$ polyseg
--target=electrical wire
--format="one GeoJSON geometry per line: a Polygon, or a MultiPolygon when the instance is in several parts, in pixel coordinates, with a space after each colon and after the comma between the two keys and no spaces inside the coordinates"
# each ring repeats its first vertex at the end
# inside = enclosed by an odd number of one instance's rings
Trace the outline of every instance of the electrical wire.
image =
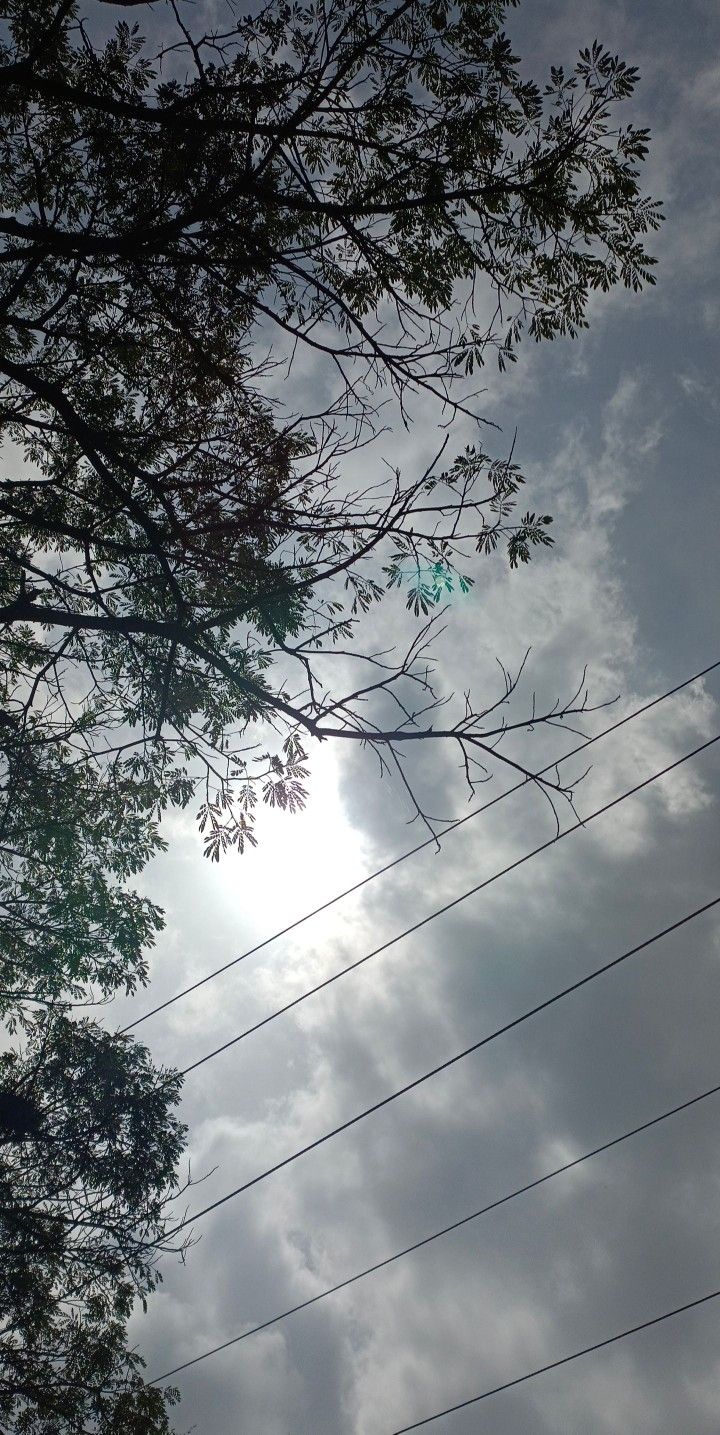
{"type": "MultiPolygon", "coordinates": [[[[118,1030],[120,1034],[124,1034],[175,1003],[280,938],[286,935],[416,854],[435,844],[438,839],[430,837],[366,876],[257,944],[173,995],[118,1030]]],[[[720,659],[646,703],[580,744],[536,773],[534,777],[540,777],[559,765],[681,691],[720,667],[720,659]]],[[[444,837],[523,788],[532,779],[526,778],[493,798],[463,817],[449,824],[440,835],[444,837]]]]}
{"type": "Polygon", "coordinates": [[[591,982],[719,904],[720,897],[715,897],[658,932],[522,1013],[487,1035],[356,1114],[227,1193],[185,1219],[166,1234],[163,1239],[167,1242],[190,1225],[293,1163],[425,1083],[432,1078],[469,1056],[591,982]]]}
{"type": "Polygon", "coordinates": [[[451,910],[575,832],[587,826],[596,819],[719,741],[720,733],[664,768],[552,837],[458,896],[430,913],[363,956],[324,979],[182,1069],[181,1074],[186,1076],[318,993],[409,936],[422,929],[432,921],[451,910]]]}
{"type": "Polygon", "coordinates": [[[596,1147],[498,1198],[482,1207],[316,1294],[160,1375],[153,1377],[149,1384],[155,1385],[256,1334],[346,1288],[493,1211],[601,1154],[720,1093],[720,1083],[596,1147]]]}
{"type": "Polygon", "coordinates": [[[462,1401],[395,1431],[392,1435],[405,1435],[444,1417],[530,1380],[635,1334],[700,1306],[719,1297],[720,1288],[661,1314],[547,1364],[462,1401]]]}

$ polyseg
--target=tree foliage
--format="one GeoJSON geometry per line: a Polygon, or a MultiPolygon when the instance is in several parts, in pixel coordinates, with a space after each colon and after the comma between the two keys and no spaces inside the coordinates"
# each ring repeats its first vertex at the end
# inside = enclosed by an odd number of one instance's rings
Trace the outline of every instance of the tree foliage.
{"type": "Polygon", "coordinates": [[[143,1384],[140,1358],[126,1350],[126,1325],[135,1299],[145,1300],[161,1278],[156,1262],[167,1224],[164,1211],[178,1194],[176,1171],[186,1132],[172,1111],[179,1098],[180,1076],[155,1069],[145,1048],[126,1037],[113,1037],[91,1020],[72,1020],[61,1012],[47,1010],[25,1026],[22,1047],[0,1056],[0,1417],[4,1431],[50,1435],[51,1431],[143,1432],[168,1430],[165,1400],[143,1384]]]}
{"type": "MultiPolygon", "coordinates": [[[[424,641],[384,668],[352,645],[362,612],[399,584],[412,611],[428,616],[454,583],[469,588],[473,553],[490,553],[503,541],[513,566],[550,541],[548,515],[513,512],[523,475],[512,459],[496,460],[477,444],[449,464],[439,457],[422,475],[377,474],[359,491],[342,479],[342,462],[371,429],[379,385],[390,385],[404,406],[419,388],[466,412],[472,404],[462,377],[495,350],[504,364],[525,330],[536,340],[579,331],[592,290],[652,281],[644,235],[658,224],[658,209],[639,192],[638,166],[648,147],[646,131],[613,120],[635,85],[636,72],[594,43],[570,74],[555,68],[544,85],[523,79],[502,24],[508,6],[498,3],[272,4],[221,31],[193,36],[177,11],[177,29],[153,47],[124,20],[102,39],[103,6],[12,1],[1,57],[2,425],[20,467],[0,485],[4,565],[0,601],[6,657],[6,759],[12,792],[40,766],[87,767],[105,801],[137,784],[137,814],[187,800],[199,775],[206,785],[201,812],[209,855],[251,841],[256,798],[291,809],[303,802],[307,740],[329,736],[384,744],[394,760],[428,700],[424,641]],[[310,417],[270,403],[278,377],[262,346],[271,330],[328,360],[338,386],[310,417]],[[338,692],[333,659],[349,650],[371,673],[338,692]],[[367,704],[392,690],[405,695],[391,725],[367,704]],[[248,761],[251,738],[270,726],[279,739],[248,761]]],[[[452,737],[467,768],[497,735],[485,703],[427,735],[452,737]]]]}

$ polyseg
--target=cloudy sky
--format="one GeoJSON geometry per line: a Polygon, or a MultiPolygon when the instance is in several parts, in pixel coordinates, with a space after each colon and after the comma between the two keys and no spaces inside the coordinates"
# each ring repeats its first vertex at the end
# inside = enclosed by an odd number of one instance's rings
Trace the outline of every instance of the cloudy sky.
{"type": "MultiPolygon", "coordinates": [[[[489,378],[484,411],[503,428],[497,451],[505,451],[517,426],[517,455],[531,481],[530,506],[554,514],[557,547],[519,574],[486,564],[470,597],[454,606],[438,654],[444,690],[492,692],[496,655],[512,668],[531,646],[527,694],[566,695],[587,665],[593,696],[622,695],[618,709],[585,720],[588,735],[718,658],[717,456],[720,433],[718,249],[719,23],[714,1],[525,0],[508,27],[535,76],[551,62],[568,64],[596,36],[642,70],[633,116],[654,131],[647,187],[666,202],[657,287],[637,300],[619,292],[594,303],[591,330],[581,341],[525,350],[512,374],[489,378]]],[[[199,1222],[187,1266],[167,1262],[164,1287],[132,1331],[154,1376],[189,1359],[720,1081],[720,922],[711,912],[199,1222]]],[[[382,1435],[720,1287],[720,1097],[714,1098],[176,1377],[183,1396],[176,1427],[209,1435],[382,1435]]],[[[194,1176],[216,1169],[191,1197],[197,1209],[720,892],[717,875],[719,752],[714,748],[403,941],[188,1077],[184,1104],[194,1176]]],[[[370,758],[325,750],[313,759],[313,796],[305,816],[264,821],[260,851],[210,867],[189,820],[172,819],[170,852],[148,874],[147,887],[166,907],[169,925],[153,961],[150,999],[115,1005],[105,1019],[116,1026],[260,940],[422,839],[401,792],[379,778],[370,758]]],[[[524,789],[285,938],[138,1029],[158,1060],[183,1067],[297,994],[387,940],[553,835],[552,816],[539,794],[524,789]]],[[[436,1422],[438,1432],[548,1435],[716,1435],[720,1410],[720,1301],[436,1422]]],[[[584,814],[720,731],[720,672],[597,744],[577,804],[584,814]]],[[[445,816],[466,812],[466,796],[450,755],[421,753],[416,774],[431,809],[445,816]]],[[[387,442],[410,470],[433,440],[426,421],[387,442]]],[[[558,732],[550,743],[525,734],[514,750],[536,764],[572,745],[558,732]]],[[[401,626],[402,598],[382,610],[388,638],[401,626]]],[[[492,795],[513,780],[498,769],[492,795]]]]}

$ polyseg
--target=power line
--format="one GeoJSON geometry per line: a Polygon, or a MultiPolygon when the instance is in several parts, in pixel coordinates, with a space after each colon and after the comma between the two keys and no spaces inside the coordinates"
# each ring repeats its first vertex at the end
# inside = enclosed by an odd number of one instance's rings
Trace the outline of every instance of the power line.
{"type": "Polygon", "coordinates": [[[572,1353],[513,1379],[453,1405],[420,1420],[395,1431],[392,1435],[404,1435],[485,1399],[517,1386],[538,1376],[560,1367],[589,1354],[702,1305],[719,1297],[720,1288],[687,1303],[572,1353]]]}
{"type": "MultiPolygon", "coordinates": [[[[430,837],[300,917],[254,946],[170,997],[120,1029],[119,1034],[126,1033],[154,1015],[159,1013],[215,978],[289,933],[366,885],[436,842],[435,837],[430,837]]],[[[540,777],[567,760],[694,683],[720,667],[720,659],[584,741],[564,755],[540,770],[533,776],[540,777]]],[[[445,828],[441,836],[445,836],[486,811],[524,787],[530,779],[524,779],[445,828]]]]}
{"type": "Polygon", "coordinates": [[[718,905],[720,897],[716,897],[590,973],[562,989],[467,1047],[325,1133],[185,1219],[166,1234],[164,1240],[170,1240],[188,1226],[263,1181],[390,1104],[475,1052],[481,1049],[628,959],[718,905]]]}
{"type": "Polygon", "coordinates": [[[155,1385],[305,1309],[455,1231],[599,1155],[619,1145],[711,1097],[720,1093],[720,1083],[552,1170],[496,1199],[482,1207],[316,1294],[162,1374],[153,1378],[148,1384],[155,1385]]]}
{"type": "Polygon", "coordinates": [[[509,873],[515,870],[581,828],[586,827],[593,821],[720,740],[720,733],[682,757],[602,806],[474,886],[405,929],[363,956],[323,980],[182,1069],[181,1074],[185,1076],[336,982],[408,936],[416,932],[509,873]]]}

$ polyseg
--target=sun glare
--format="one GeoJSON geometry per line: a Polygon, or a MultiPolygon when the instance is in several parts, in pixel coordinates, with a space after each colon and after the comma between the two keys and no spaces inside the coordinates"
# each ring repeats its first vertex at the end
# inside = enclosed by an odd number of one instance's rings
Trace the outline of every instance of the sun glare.
{"type": "Polygon", "coordinates": [[[217,874],[224,888],[224,897],[230,904],[237,899],[244,921],[248,918],[248,897],[253,908],[266,916],[271,912],[273,927],[287,924],[361,878],[368,871],[368,858],[360,832],[352,824],[339,792],[339,770],[336,756],[331,751],[321,750],[312,757],[307,805],[303,811],[292,815],[264,808],[258,812],[256,822],[257,848],[246,852],[240,861],[242,881],[238,881],[238,863],[233,860],[220,861],[217,874]]]}

